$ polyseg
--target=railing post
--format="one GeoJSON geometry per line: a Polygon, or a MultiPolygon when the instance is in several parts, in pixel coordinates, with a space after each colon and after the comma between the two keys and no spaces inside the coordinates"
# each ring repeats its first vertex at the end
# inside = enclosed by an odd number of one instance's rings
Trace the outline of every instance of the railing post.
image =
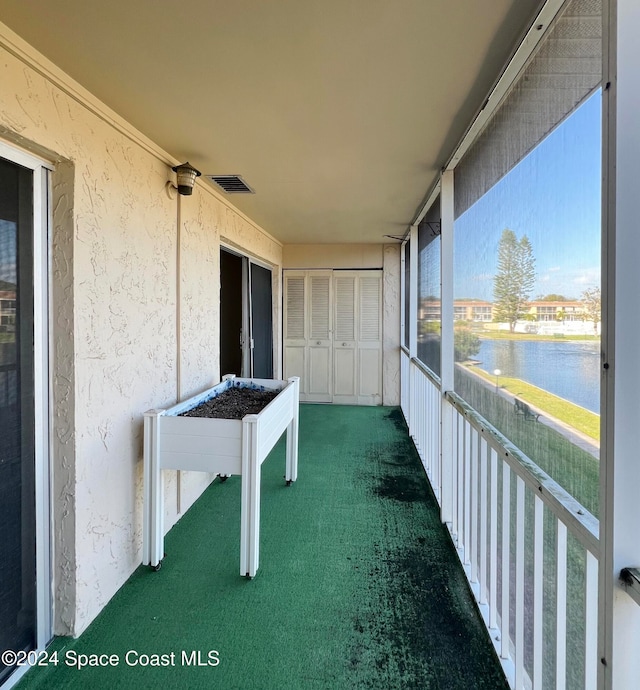
{"type": "Polygon", "coordinates": [[[544,586],[544,505],[539,496],[534,496],[534,564],[533,627],[533,690],[542,690],[543,660],[543,623],[544,609],[543,604],[544,586]]]}
{"type": "Polygon", "coordinates": [[[557,523],[556,546],[556,676],[555,687],[562,690],[566,687],[567,653],[567,571],[567,526],[558,519],[557,523]]]}
{"type": "Polygon", "coordinates": [[[510,491],[511,473],[509,467],[505,462],[502,469],[502,529],[501,564],[500,579],[502,592],[501,611],[501,638],[500,655],[502,659],[509,659],[511,655],[510,644],[510,617],[511,612],[510,591],[510,540],[511,506],[510,491]]]}

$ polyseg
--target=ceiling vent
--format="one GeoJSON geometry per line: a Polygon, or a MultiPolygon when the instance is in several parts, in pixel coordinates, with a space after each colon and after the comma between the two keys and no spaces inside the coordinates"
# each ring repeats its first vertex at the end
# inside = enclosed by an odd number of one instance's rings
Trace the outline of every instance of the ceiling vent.
{"type": "Polygon", "coordinates": [[[240,175],[206,175],[206,177],[216,184],[227,194],[250,194],[255,193],[253,189],[247,185],[240,175]]]}

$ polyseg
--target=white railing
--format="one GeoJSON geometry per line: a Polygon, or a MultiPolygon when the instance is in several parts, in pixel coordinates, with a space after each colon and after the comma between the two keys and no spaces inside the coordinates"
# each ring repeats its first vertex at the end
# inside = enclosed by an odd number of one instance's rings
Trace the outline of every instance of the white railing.
{"type": "Polygon", "coordinates": [[[440,415],[441,407],[439,387],[439,380],[418,361],[412,360],[410,366],[410,388],[411,414],[412,424],[411,433],[413,440],[437,499],[440,500],[441,492],[440,440],[440,415]]]}
{"type": "Polygon", "coordinates": [[[408,424],[409,421],[410,402],[409,387],[409,379],[411,359],[407,350],[401,347],[401,409],[408,424]]]}
{"type": "Polygon", "coordinates": [[[484,619],[512,688],[572,687],[595,689],[597,682],[597,593],[599,544],[597,519],[458,396],[448,391],[442,396],[437,379],[403,351],[402,374],[403,393],[409,385],[409,409],[403,408],[411,434],[438,499],[446,489],[453,495],[452,521],[447,525],[484,619]],[[440,438],[441,405],[453,406],[452,455],[441,460],[452,464],[452,487],[441,487],[440,438]]]}

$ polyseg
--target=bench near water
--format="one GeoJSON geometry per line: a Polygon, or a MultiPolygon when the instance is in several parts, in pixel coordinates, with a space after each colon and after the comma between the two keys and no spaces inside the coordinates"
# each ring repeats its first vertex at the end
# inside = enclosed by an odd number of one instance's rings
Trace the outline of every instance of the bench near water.
{"type": "Polygon", "coordinates": [[[522,401],[515,397],[514,402],[515,414],[522,414],[527,421],[537,421],[541,415],[538,413],[534,413],[531,409],[526,403],[522,401]]]}

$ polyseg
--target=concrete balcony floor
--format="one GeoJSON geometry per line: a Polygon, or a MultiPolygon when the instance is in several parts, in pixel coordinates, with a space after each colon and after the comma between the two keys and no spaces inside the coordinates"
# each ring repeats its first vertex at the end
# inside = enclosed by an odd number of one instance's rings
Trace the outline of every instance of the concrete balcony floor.
{"type": "Polygon", "coordinates": [[[382,688],[459,689],[507,687],[504,677],[445,528],[440,524],[437,507],[398,408],[303,405],[300,412],[300,466],[298,482],[288,489],[283,481],[284,445],[281,440],[263,466],[261,526],[261,565],[252,581],[239,577],[239,529],[240,477],[214,483],[166,537],[166,559],[159,573],[140,566],[80,639],[57,638],[50,649],[59,651],[59,665],[30,670],[18,688],[211,688],[233,689],[382,688]],[[116,667],[75,669],[65,664],[81,654],[116,654],[119,661],[116,667]],[[127,665],[125,657],[130,649],[129,662],[147,661],[142,655],[159,654],[168,666],[127,665]]]}

